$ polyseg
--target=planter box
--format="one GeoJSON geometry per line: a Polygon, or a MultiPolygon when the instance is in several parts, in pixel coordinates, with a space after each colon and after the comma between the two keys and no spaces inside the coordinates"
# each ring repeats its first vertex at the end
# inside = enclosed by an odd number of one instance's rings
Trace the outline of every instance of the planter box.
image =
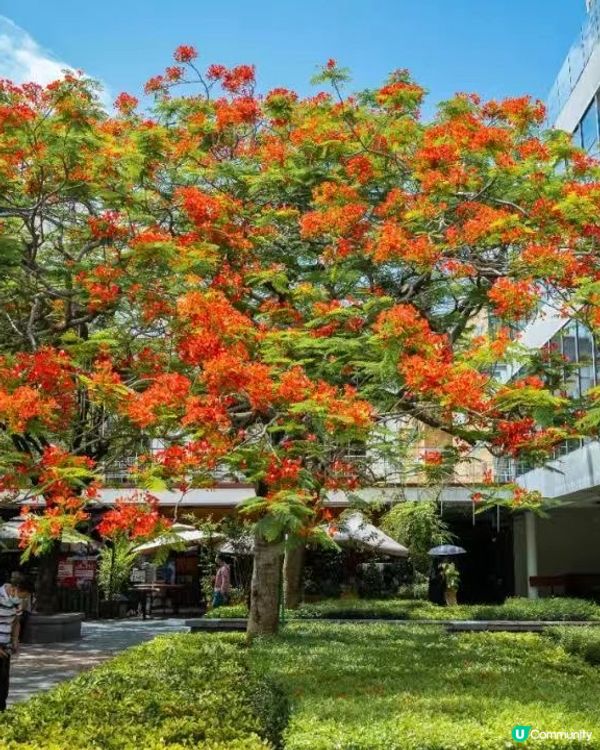
{"type": "Polygon", "coordinates": [[[32,644],[41,643],[51,643],[81,639],[81,629],[83,617],[83,613],[62,613],[47,615],[33,613],[29,615],[24,633],[23,642],[32,644]]]}

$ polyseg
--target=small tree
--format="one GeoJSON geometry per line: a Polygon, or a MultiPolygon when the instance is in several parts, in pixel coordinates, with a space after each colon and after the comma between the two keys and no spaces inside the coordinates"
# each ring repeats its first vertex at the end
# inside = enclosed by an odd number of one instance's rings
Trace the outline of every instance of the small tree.
{"type": "Polygon", "coordinates": [[[451,542],[453,537],[440,513],[436,501],[405,501],[399,503],[386,513],[382,520],[382,528],[393,538],[407,547],[415,570],[424,575],[428,575],[431,565],[431,559],[428,555],[428,550],[432,547],[451,542]]]}
{"type": "Polygon", "coordinates": [[[137,555],[135,551],[137,543],[121,537],[116,539],[108,546],[103,547],[100,552],[98,571],[98,585],[108,603],[117,601],[127,588],[137,555]]]}
{"type": "Polygon", "coordinates": [[[152,539],[167,531],[171,524],[159,514],[157,503],[152,497],[134,495],[127,498],[121,498],[116,501],[115,507],[106,512],[96,528],[106,544],[100,551],[98,577],[98,584],[106,599],[110,603],[117,601],[128,585],[132,569],[138,554],[136,550],[139,545],[152,539]]]}

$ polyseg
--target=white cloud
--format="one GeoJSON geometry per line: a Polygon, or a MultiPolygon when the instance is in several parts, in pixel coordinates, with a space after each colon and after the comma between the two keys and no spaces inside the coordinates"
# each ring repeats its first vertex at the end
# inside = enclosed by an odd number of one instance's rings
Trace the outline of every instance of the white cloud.
{"type": "Polygon", "coordinates": [[[60,77],[65,69],[72,70],[74,69],[66,63],[56,59],[50,52],[44,49],[26,31],[4,16],[0,16],[0,77],[9,79],[17,83],[31,81],[44,85],[60,77]]]}
{"type": "MultiPolygon", "coordinates": [[[[18,84],[31,81],[43,85],[62,77],[65,70],[74,72],[75,68],[65,62],[58,59],[49,51],[45,49],[26,31],[20,27],[7,17],[0,15],[0,78],[6,78],[18,84]]],[[[100,100],[106,109],[111,109],[111,92],[101,80],[100,100]]]]}

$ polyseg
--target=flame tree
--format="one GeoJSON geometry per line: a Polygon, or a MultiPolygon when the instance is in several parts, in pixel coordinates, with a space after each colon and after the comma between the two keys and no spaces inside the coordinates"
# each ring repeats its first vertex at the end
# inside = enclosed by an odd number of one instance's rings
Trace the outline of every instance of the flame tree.
{"type": "MultiPolygon", "coordinates": [[[[193,46],[175,50],[175,63],[145,85],[153,105],[145,112],[132,94],[120,94],[111,115],[100,108],[92,82],[70,75],[45,88],[3,82],[0,88],[0,248],[2,255],[0,341],[0,455],[3,492],[44,500],[44,515],[27,523],[23,545],[46,552],[66,530],[79,528],[96,490],[97,466],[141,451],[135,481],[145,489],[209,487],[223,468],[253,484],[257,495],[241,509],[255,524],[256,543],[249,634],[275,631],[283,539],[301,541],[316,533],[328,513],[323,503],[328,489],[355,489],[373,481],[371,462],[403,446],[383,434],[382,425],[407,417],[450,433],[456,440],[429,468],[438,475],[465,459],[472,445],[541,462],[556,443],[575,433],[595,434],[599,420],[595,391],[578,401],[566,398],[555,353],[528,351],[518,342],[517,327],[550,305],[596,329],[599,323],[599,168],[561,132],[543,132],[544,107],[527,97],[485,102],[473,95],[459,95],[441,105],[431,123],[419,117],[424,91],[403,71],[394,72],[380,88],[347,96],[347,73],[331,59],[314,80],[324,89],[305,99],[284,88],[257,95],[253,66],[200,66],[193,46]],[[360,443],[374,446],[361,461],[348,460],[348,447],[360,443]],[[499,364],[520,372],[507,384],[498,379],[499,364]]],[[[517,507],[533,507],[541,500],[516,488],[510,502],[517,507]]]]}

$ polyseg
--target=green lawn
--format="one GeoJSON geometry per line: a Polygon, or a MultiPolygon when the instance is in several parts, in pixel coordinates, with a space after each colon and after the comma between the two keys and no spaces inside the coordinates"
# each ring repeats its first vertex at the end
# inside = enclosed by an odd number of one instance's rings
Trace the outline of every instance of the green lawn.
{"type": "Polygon", "coordinates": [[[571,655],[547,637],[534,634],[481,633],[449,635],[436,626],[396,626],[384,624],[335,626],[324,622],[290,623],[279,637],[257,642],[250,653],[254,665],[279,679],[292,700],[292,717],[284,735],[286,750],[472,750],[492,748],[524,747],[511,741],[511,728],[516,724],[530,725],[541,730],[570,731],[585,729],[594,732],[593,743],[549,740],[537,743],[541,749],[600,747],[600,670],[571,655]]]}
{"type": "Polygon", "coordinates": [[[523,747],[511,740],[511,727],[520,723],[545,731],[591,731],[593,742],[563,741],[529,741],[524,747],[556,748],[600,748],[600,667],[591,665],[598,660],[600,641],[597,628],[556,628],[546,635],[498,633],[447,634],[441,626],[397,625],[390,623],[342,624],[324,621],[298,621],[288,624],[278,636],[255,640],[249,649],[243,634],[205,634],[165,636],[129,650],[93,670],[11,709],[1,717],[0,750],[302,750],[484,750],[523,747]]]}

